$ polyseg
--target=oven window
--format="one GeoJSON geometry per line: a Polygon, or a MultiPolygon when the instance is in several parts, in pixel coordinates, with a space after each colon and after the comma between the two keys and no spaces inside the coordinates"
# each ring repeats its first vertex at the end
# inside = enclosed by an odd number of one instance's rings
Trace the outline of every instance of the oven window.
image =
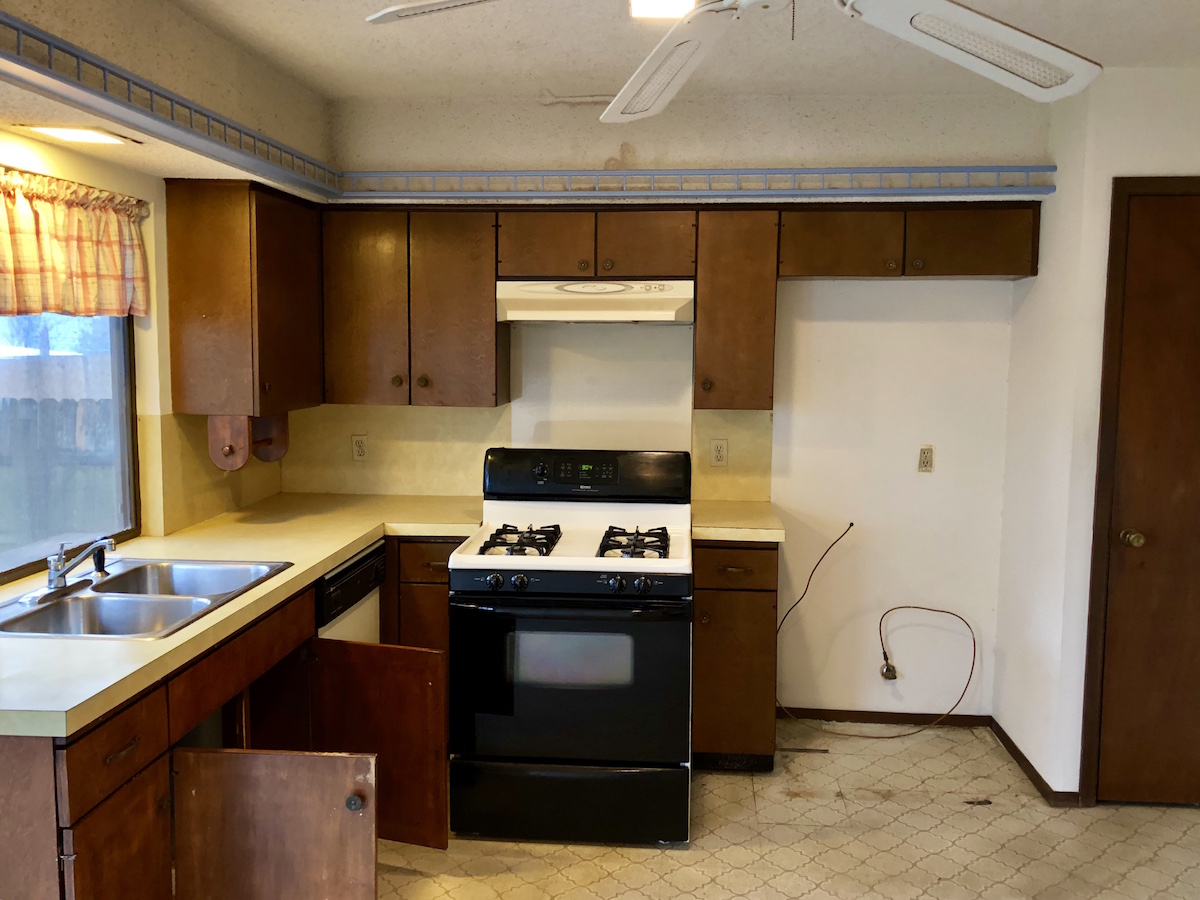
{"type": "Polygon", "coordinates": [[[633,684],[634,668],[634,639],[629,634],[562,632],[518,631],[508,637],[513,643],[513,669],[515,683],[529,686],[585,689],[629,686],[633,684]]]}

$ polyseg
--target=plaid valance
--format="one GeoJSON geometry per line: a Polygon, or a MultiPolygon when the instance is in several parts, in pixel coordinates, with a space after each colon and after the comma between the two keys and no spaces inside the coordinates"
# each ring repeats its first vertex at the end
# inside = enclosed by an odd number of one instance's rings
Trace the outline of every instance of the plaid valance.
{"type": "Polygon", "coordinates": [[[0,168],[0,194],[3,200],[3,214],[0,218],[0,315],[27,315],[48,312],[79,316],[103,316],[146,315],[148,311],[148,280],[146,255],[140,224],[148,209],[143,201],[68,181],[0,168]]]}

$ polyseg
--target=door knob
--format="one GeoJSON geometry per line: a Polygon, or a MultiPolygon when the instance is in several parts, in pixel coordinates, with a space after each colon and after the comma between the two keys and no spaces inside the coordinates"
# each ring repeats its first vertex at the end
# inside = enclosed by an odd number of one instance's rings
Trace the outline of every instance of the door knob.
{"type": "Polygon", "coordinates": [[[1127,528],[1122,531],[1119,537],[1121,542],[1126,545],[1133,548],[1140,548],[1145,544],[1146,540],[1145,536],[1136,530],[1127,528]]]}

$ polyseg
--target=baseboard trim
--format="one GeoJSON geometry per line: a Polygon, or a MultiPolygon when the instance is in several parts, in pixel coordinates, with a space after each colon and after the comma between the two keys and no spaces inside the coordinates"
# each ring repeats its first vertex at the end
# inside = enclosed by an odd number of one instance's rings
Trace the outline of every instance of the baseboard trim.
{"type": "MultiPolygon", "coordinates": [[[[1053,790],[1017,745],[993,717],[985,715],[951,715],[938,724],[950,727],[985,727],[991,730],[1005,749],[1050,806],[1061,808],[1084,806],[1080,791],[1066,792],[1053,790]]],[[[802,708],[776,706],[777,718],[793,717],[820,721],[909,726],[927,725],[939,719],[939,715],[857,710],[802,708]]]]}
{"type": "Polygon", "coordinates": [[[1080,791],[1070,792],[1054,791],[998,722],[992,718],[990,728],[1002,745],[1038,790],[1049,805],[1053,807],[1080,807],[1084,805],[1080,791]]]}

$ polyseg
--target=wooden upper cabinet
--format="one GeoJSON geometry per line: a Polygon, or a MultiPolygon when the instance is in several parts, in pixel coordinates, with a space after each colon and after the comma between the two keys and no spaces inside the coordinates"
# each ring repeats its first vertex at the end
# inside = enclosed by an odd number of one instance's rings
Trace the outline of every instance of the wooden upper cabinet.
{"type": "Polygon", "coordinates": [[[412,402],[414,406],[492,407],[508,401],[509,384],[508,351],[508,326],[496,324],[496,214],[491,212],[413,212],[410,218],[410,303],[412,402]]]}
{"type": "Polygon", "coordinates": [[[172,387],[174,412],[213,415],[271,416],[323,402],[319,212],[310,205],[244,182],[173,180],[167,181],[166,194],[172,387]]]}
{"type": "Polygon", "coordinates": [[[408,405],[410,395],[409,372],[408,215],[407,211],[382,210],[327,210],[323,215],[325,400],[332,404],[408,405]]]}
{"type": "Polygon", "coordinates": [[[595,214],[590,212],[500,212],[498,218],[498,277],[554,278],[575,279],[595,276],[595,214]]]}
{"type": "Polygon", "coordinates": [[[601,278],[692,278],[697,270],[696,234],[697,214],[694,210],[670,211],[645,211],[597,212],[596,217],[596,275],[601,278]]]}
{"type": "Polygon", "coordinates": [[[1037,275],[1039,208],[1031,206],[1016,208],[976,206],[951,209],[914,210],[907,213],[907,241],[905,274],[912,276],[973,276],[1019,278],[1037,275]]]}
{"type": "Polygon", "coordinates": [[[695,374],[694,407],[700,409],[772,409],[773,401],[778,212],[752,209],[748,211],[707,211],[699,213],[698,260],[696,279],[695,374]]]}
{"type": "Polygon", "coordinates": [[[905,239],[905,212],[898,211],[825,210],[782,212],[779,257],[779,276],[784,277],[898,277],[903,274],[905,239]]]}

